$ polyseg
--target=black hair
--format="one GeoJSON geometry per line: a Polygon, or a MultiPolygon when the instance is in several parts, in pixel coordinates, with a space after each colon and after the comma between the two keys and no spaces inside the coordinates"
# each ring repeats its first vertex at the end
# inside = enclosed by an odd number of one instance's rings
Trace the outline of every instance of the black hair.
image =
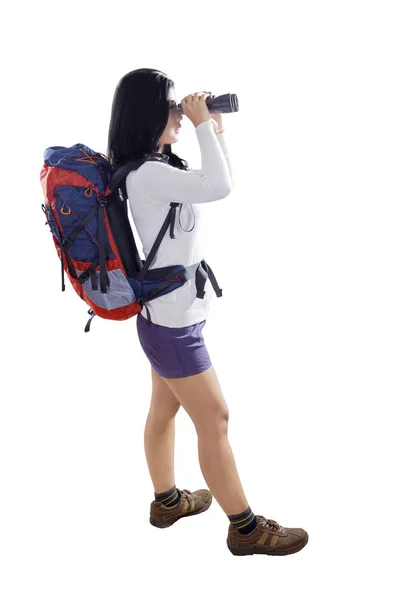
{"type": "MultiPolygon", "coordinates": [[[[122,166],[131,160],[141,159],[145,154],[159,154],[160,138],[168,122],[170,107],[168,98],[170,89],[174,87],[174,83],[165,73],[152,69],[142,68],[127,73],[119,82],[114,93],[108,137],[107,157],[114,168],[122,166]]],[[[183,170],[188,170],[188,162],[171,152],[171,144],[165,144],[161,153],[167,156],[170,165],[183,170]]]]}

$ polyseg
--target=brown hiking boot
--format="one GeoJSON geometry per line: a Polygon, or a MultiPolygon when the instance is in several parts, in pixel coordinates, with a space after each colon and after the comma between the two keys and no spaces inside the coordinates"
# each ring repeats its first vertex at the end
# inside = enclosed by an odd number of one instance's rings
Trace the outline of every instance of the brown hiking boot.
{"type": "Polygon", "coordinates": [[[163,528],[168,527],[175,523],[179,518],[195,515],[205,511],[210,507],[212,500],[212,493],[207,489],[201,489],[191,493],[188,489],[178,490],[181,494],[179,502],[169,508],[160,502],[155,500],[151,503],[150,512],[150,523],[156,527],[163,528]]]}
{"type": "Polygon", "coordinates": [[[280,526],[275,520],[267,519],[260,515],[256,515],[256,520],[257,524],[254,530],[248,534],[240,534],[233,525],[229,525],[227,544],[230,551],[235,555],[250,555],[257,554],[280,555],[285,555],[297,552],[303,548],[308,542],[308,534],[304,529],[298,528],[288,528],[280,526]]]}

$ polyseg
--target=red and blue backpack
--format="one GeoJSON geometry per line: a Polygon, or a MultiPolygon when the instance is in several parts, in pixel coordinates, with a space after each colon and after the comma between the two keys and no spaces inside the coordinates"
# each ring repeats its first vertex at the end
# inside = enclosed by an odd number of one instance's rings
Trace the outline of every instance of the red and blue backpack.
{"type": "Polygon", "coordinates": [[[155,255],[169,226],[171,238],[175,238],[174,231],[177,203],[171,202],[168,214],[146,260],[142,260],[139,255],[128,216],[127,197],[125,179],[128,174],[148,160],[168,161],[163,155],[147,154],[140,159],[114,169],[106,156],[95,152],[85,145],[78,143],[71,147],[56,146],[47,148],[44,153],[44,164],[40,174],[40,179],[46,202],[41,205],[61,263],[62,291],[65,290],[64,270],[78,295],[89,305],[90,318],[85,327],[85,332],[89,332],[92,319],[97,315],[105,319],[125,320],[141,312],[145,305],[149,326],[152,322],[146,302],[168,293],[181,286],[192,277],[196,278],[197,297],[203,298],[205,294],[204,287],[209,276],[217,297],[223,296],[211,269],[204,259],[190,266],[179,265],[150,269],[155,255]]]}

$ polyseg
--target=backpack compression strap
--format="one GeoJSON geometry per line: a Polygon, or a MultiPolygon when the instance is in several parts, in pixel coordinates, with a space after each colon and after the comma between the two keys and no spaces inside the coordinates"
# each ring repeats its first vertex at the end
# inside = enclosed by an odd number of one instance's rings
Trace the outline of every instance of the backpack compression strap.
{"type": "Polygon", "coordinates": [[[99,256],[100,272],[100,289],[101,293],[107,293],[107,288],[110,284],[108,274],[106,270],[105,264],[106,260],[106,244],[105,221],[105,208],[107,201],[104,194],[100,194],[100,197],[98,211],[99,216],[98,223],[99,256]]]}
{"type": "Polygon", "coordinates": [[[65,243],[67,239],[63,237],[54,217],[53,211],[50,205],[46,206],[42,204],[42,209],[46,216],[47,222],[46,224],[48,225],[50,216],[51,214],[52,226],[54,228],[55,236],[53,232],[53,235],[55,237],[60,249],[61,265],[62,291],[65,291],[64,270],[64,256],[67,263],[69,270],[71,276],[76,279],[77,277],[76,272],[73,266],[70,255],[68,251],[70,244],[65,243]]]}
{"type": "MultiPolygon", "coordinates": [[[[109,277],[106,268],[106,254],[107,256],[105,221],[105,208],[107,204],[107,199],[104,193],[99,192],[99,201],[93,206],[91,210],[64,241],[68,249],[80,233],[97,213],[98,217],[98,239],[99,247],[98,256],[90,265],[77,279],[81,285],[91,277],[92,287],[93,291],[98,289],[96,275],[97,266],[100,264],[100,289],[101,293],[105,294],[110,284],[109,277]]],[[[105,191],[107,187],[105,175],[101,167],[98,166],[105,191]]]]}

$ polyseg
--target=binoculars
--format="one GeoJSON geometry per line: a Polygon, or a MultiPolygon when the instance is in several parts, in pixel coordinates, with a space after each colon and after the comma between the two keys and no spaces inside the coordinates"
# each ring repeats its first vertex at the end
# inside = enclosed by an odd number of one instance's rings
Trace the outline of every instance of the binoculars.
{"type": "MultiPolygon", "coordinates": [[[[210,95],[206,100],[206,104],[208,108],[210,113],[227,113],[236,112],[239,110],[239,106],[238,99],[236,94],[226,94],[218,96],[211,95],[211,91],[205,93],[210,93],[210,95]]],[[[176,107],[180,114],[184,114],[182,109],[181,102],[176,107]]]]}

